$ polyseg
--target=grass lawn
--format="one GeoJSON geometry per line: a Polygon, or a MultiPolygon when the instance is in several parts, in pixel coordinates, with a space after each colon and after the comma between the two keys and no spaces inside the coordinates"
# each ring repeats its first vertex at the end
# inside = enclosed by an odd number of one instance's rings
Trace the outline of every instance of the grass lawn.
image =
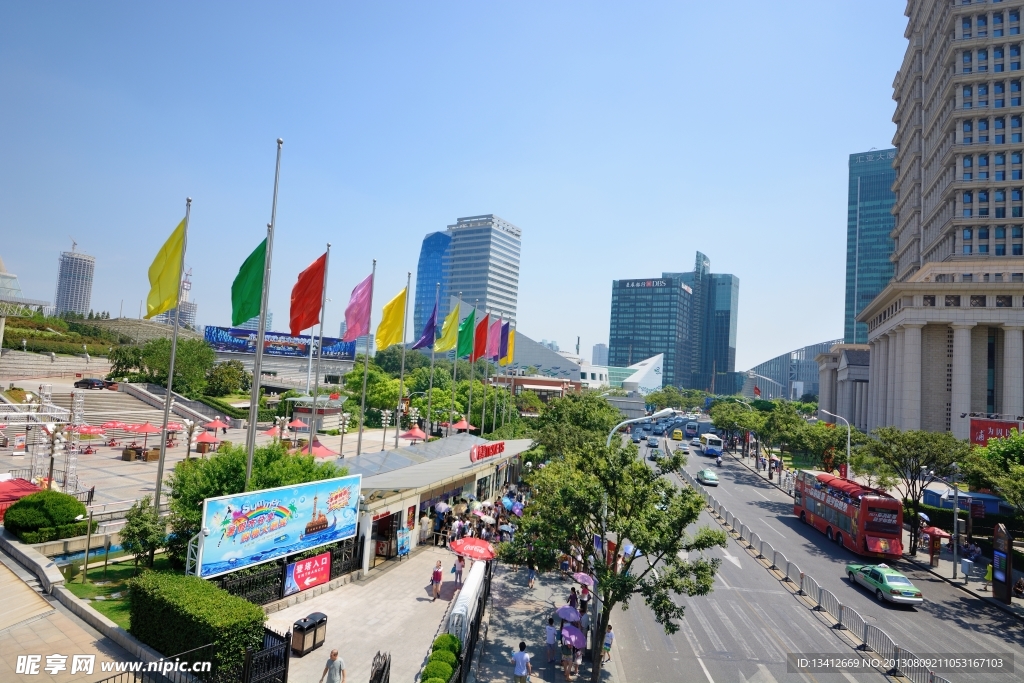
{"type": "MultiPolygon", "coordinates": [[[[65,585],[77,598],[90,600],[90,606],[106,616],[126,630],[129,628],[129,607],[127,581],[135,575],[134,561],[109,565],[104,579],[102,568],[90,568],[88,575],[89,581],[83,585],[80,574],[65,585]]],[[[167,558],[162,556],[156,556],[153,570],[169,572],[173,571],[167,558]]]]}

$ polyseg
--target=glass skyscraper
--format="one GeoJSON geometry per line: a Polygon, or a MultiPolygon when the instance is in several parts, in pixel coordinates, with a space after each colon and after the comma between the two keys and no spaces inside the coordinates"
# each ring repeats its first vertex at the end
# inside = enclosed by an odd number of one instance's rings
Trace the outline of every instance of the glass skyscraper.
{"type": "MultiPolygon", "coordinates": [[[[478,309],[515,323],[517,307],[521,239],[521,229],[494,215],[489,214],[456,219],[456,224],[448,226],[447,233],[451,238],[444,285],[450,295],[456,296],[461,292],[463,301],[476,305],[478,309]]],[[[451,298],[442,292],[439,316],[447,315],[451,298]]],[[[435,279],[429,282],[431,301],[435,279]]],[[[416,288],[419,294],[419,280],[416,288]]]]}
{"type": "Polygon", "coordinates": [[[613,281],[608,356],[608,365],[622,368],[659,354],[664,354],[663,383],[683,387],[687,386],[689,369],[691,306],[694,291],[678,277],[661,277],[663,278],[613,281]]]}
{"type": "Polygon", "coordinates": [[[849,155],[849,166],[847,248],[844,335],[845,343],[867,343],[867,326],[863,323],[856,323],[855,318],[888,284],[893,276],[894,267],[889,257],[893,254],[893,240],[889,237],[896,223],[891,211],[895,201],[895,193],[891,190],[897,176],[893,166],[896,148],[849,155]]]}
{"type": "Polygon", "coordinates": [[[417,267],[414,306],[414,320],[413,337],[417,339],[433,309],[435,300],[439,301],[439,308],[444,308],[448,295],[447,281],[449,264],[450,248],[452,239],[450,233],[441,231],[428,234],[423,240],[417,267]],[[436,300],[438,282],[440,286],[440,298],[436,300]]]}

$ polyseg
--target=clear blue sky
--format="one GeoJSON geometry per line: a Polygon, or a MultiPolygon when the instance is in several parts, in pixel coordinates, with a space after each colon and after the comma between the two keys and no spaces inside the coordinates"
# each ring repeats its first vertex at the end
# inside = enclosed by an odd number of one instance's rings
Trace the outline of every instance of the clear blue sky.
{"type": "Polygon", "coordinates": [[[0,167],[0,254],[29,297],[53,300],[58,256],[74,236],[82,250],[98,257],[92,307],[135,316],[147,290],[146,270],[157,249],[183,215],[185,196],[194,197],[188,256],[201,324],[227,324],[230,313],[229,287],[240,263],[263,237],[270,213],[276,137],[285,138],[271,297],[276,329],[286,329],[289,292],[298,272],[333,242],[326,330],[335,334],[351,289],[379,261],[375,315],[415,269],[421,238],[463,216],[495,212],[524,230],[518,325],[527,336],[557,340],[563,349],[607,342],[611,281],[691,269],[696,249],[710,256],[713,270],[741,277],[737,369],[744,369],[790,349],[842,335],[848,154],[892,145],[892,81],[905,49],[903,2],[875,0],[862,2],[732,3],[467,2],[463,3],[3,3],[0,7],[0,122],[4,135],[0,167]]]}

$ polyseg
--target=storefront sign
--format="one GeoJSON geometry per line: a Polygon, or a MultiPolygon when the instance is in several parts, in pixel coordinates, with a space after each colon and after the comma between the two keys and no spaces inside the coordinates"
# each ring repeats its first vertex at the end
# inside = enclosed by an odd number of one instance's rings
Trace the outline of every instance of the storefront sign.
{"type": "Polygon", "coordinates": [[[385,511],[378,513],[374,515],[372,521],[377,521],[387,517],[393,514],[389,511],[385,510],[385,511]]]}
{"type": "Polygon", "coordinates": [[[416,509],[416,505],[408,506],[406,518],[406,528],[410,530],[414,528],[416,520],[415,517],[416,509]]]}
{"type": "Polygon", "coordinates": [[[995,526],[993,534],[993,570],[992,597],[1010,605],[1012,592],[1013,578],[1012,556],[1011,549],[1013,540],[1004,524],[1000,523],[995,526]]]}
{"type": "Polygon", "coordinates": [[[1024,423],[1016,421],[975,418],[970,418],[971,433],[970,438],[972,444],[982,446],[987,446],[988,440],[995,438],[1008,438],[1011,434],[1011,429],[1016,429],[1019,433],[1024,432],[1024,423]]]}
{"type": "Polygon", "coordinates": [[[484,459],[498,455],[504,452],[505,448],[505,441],[499,441],[490,444],[473,446],[470,450],[470,458],[471,462],[477,462],[484,459]]]}
{"type": "Polygon", "coordinates": [[[972,501],[970,505],[971,517],[974,518],[985,518],[985,506],[983,501],[972,501]]]}
{"type": "Polygon", "coordinates": [[[272,561],[278,558],[353,537],[357,528],[357,509],[361,486],[361,475],[349,476],[208,499],[204,502],[201,528],[210,528],[209,536],[200,536],[200,550],[197,573],[202,578],[209,578],[247,567],[272,561]]]}
{"type": "Polygon", "coordinates": [[[408,529],[399,527],[398,531],[397,544],[398,546],[397,551],[399,556],[404,556],[409,554],[411,547],[411,541],[410,537],[411,535],[408,529]]]}
{"type": "Polygon", "coordinates": [[[331,556],[330,552],[327,552],[287,565],[284,591],[284,595],[288,596],[328,582],[330,578],[331,556]]]}
{"type": "MultiPolygon", "coordinates": [[[[255,354],[257,332],[252,330],[207,326],[204,333],[205,341],[217,351],[255,354]]],[[[309,354],[311,343],[315,347],[319,340],[308,335],[293,335],[266,331],[264,339],[264,354],[271,356],[306,358],[309,354]]],[[[345,342],[340,339],[323,337],[321,353],[322,357],[334,360],[353,360],[355,352],[355,342],[345,342]]]]}

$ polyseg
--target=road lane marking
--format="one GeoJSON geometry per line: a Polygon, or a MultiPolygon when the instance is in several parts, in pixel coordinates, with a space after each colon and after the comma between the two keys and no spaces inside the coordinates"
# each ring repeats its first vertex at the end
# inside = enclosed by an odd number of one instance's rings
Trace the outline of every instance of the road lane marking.
{"type": "Polygon", "coordinates": [[[725,549],[722,550],[725,559],[733,564],[738,568],[742,569],[742,566],[738,557],[734,556],[725,549]]]}
{"type": "Polygon", "coordinates": [[[688,621],[684,617],[681,621],[682,630],[691,647],[691,648],[698,657],[703,653],[703,649],[698,639],[692,629],[688,621]]]}
{"type": "Polygon", "coordinates": [[[762,494],[756,489],[752,489],[754,493],[755,493],[761,497],[765,500],[770,500],[770,499],[762,494]]]}
{"type": "Polygon", "coordinates": [[[712,647],[715,651],[721,652],[727,649],[715,630],[711,626],[708,620],[696,603],[689,605],[689,609],[693,611],[704,631],[705,635],[711,643],[712,647]]]}
{"type": "Polygon", "coordinates": [[[700,657],[697,657],[697,660],[707,679],[709,683],[715,683],[709,672],[706,666],[700,657]]]}
{"type": "Polygon", "coordinates": [[[725,580],[722,576],[721,573],[717,573],[716,572],[715,577],[720,580],[727,589],[731,589],[732,588],[725,580]]]}
{"type": "Polygon", "coordinates": [[[778,531],[771,525],[765,520],[765,523],[767,527],[779,535],[784,538],[786,538],[782,533],[778,531]]]}

